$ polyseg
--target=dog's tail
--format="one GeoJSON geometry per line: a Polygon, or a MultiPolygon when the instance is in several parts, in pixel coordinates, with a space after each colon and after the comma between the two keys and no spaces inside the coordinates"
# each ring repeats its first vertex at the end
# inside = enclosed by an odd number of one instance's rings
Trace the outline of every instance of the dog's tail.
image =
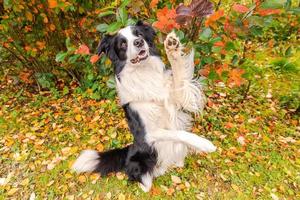
{"type": "Polygon", "coordinates": [[[96,172],[101,174],[102,175],[106,175],[111,172],[118,172],[124,170],[126,160],[128,152],[129,146],[126,147],[121,149],[115,149],[104,152],[99,152],[92,150],[86,150],[82,151],[80,155],[75,162],[72,167],[75,171],[79,173],[84,172],[96,172]]]}

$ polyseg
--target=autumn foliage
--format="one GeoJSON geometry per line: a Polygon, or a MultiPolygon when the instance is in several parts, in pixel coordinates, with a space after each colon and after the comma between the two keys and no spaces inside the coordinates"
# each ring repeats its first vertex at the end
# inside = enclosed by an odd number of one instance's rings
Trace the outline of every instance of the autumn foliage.
{"type": "MultiPolygon", "coordinates": [[[[210,83],[222,81],[232,86],[241,86],[248,83],[255,73],[249,66],[243,66],[247,61],[246,55],[248,50],[247,41],[254,40],[266,41],[274,47],[274,41],[269,41],[268,32],[276,31],[280,32],[282,38],[296,32],[298,23],[297,19],[289,3],[272,5],[272,0],[257,0],[252,3],[244,4],[235,1],[230,7],[207,0],[194,0],[181,3],[176,1],[154,0],[145,2],[138,0],[131,0],[113,2],[107,1],[88,1],[80,3],[82,1],[65,1],[61,0],[33,1],[28,2],[11,0],[3,4],[3,8],[0,12],[1,16],[0,31],[0,43],[3,51],[13,65],[17,62],[31,74],[23,80],[34,79],[39,83],[44,81],[51,77],[51,81],[62,79],[75,81],[86,89],[92,87],[94,92],[103,90],[103,85],[114,85],[109,76],[112,72],[111,63],[103,56],[96,55],[95,50],[100,39],[103,34],[113,34],[122,27],[133,24],[139,19],[147,21],[157,30],[160,41],[163,39],[164,35],[173,30],[178,34],[183,42],[191,42],[196,50],[195,58],[196,62],[197,74],[205,75],[210,83]],[[280,18],[286,20],[288,28],[279,26],[279,30],[275,21],[280,18]],[[100,80],[102,86],[96,86],[100,80]]],[[[35,84],[34,80],[26,83],[35,84]]]]}

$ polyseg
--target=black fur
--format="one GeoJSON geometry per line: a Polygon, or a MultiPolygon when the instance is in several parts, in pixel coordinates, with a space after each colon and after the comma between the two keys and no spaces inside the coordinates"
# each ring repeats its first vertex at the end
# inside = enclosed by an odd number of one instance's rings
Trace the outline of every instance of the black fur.
{"type": "Polygon", "coordinates": [[[134,143],[130,148],[128,154],[126,164],[125,171],[129,178],[129,180],[136,181],[141,181],[141,176],[146,173],[152,173],[157,161],[157,154],[156,150],[148,145],[145,141],[145,134],[146,134],[143,122],[142,121],[137,112],[130,108],[130,103],[123,105],[123,109],[124,109],[127,120],[130,130],[134,137],[134,143]]]}
{"type": "Polygon", "coordinates": [[[94,171],[95,172],[97,172],[104,176],[108,174],[108,173],[115,172],[123,171],[125,169],[127,154],[128,156],[129,149],[131,145],[121,149],[115,149],[104,152],[100,152],[99,155],[99,163],[94,171]]]}

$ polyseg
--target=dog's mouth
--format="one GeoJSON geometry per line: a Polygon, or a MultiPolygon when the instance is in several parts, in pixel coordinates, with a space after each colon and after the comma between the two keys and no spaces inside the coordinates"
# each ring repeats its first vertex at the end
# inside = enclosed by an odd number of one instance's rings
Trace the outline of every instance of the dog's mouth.
{"type": "Polygon", "coordinates": [[[130,63],[136,64],[141,62],[142,61],[147,59],[148,58],[148,54],[146,50],[142,49],[144,50],[140,50],[140,52],[139,52],[137,57],[133,59],[129,60],[132,62],[130,63]]]}

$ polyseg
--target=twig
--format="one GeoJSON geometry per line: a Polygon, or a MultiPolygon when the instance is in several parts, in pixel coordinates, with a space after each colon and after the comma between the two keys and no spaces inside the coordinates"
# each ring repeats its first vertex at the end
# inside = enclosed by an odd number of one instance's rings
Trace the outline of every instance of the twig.
{"type": "Polygon", "coordinates": [[[243,95],[243,98],[241,102],[242,104],[244,101],[247,97],[250,90],[251,83],[251,79],[250,81],[249,79],[247,87],[243,95]]]}

